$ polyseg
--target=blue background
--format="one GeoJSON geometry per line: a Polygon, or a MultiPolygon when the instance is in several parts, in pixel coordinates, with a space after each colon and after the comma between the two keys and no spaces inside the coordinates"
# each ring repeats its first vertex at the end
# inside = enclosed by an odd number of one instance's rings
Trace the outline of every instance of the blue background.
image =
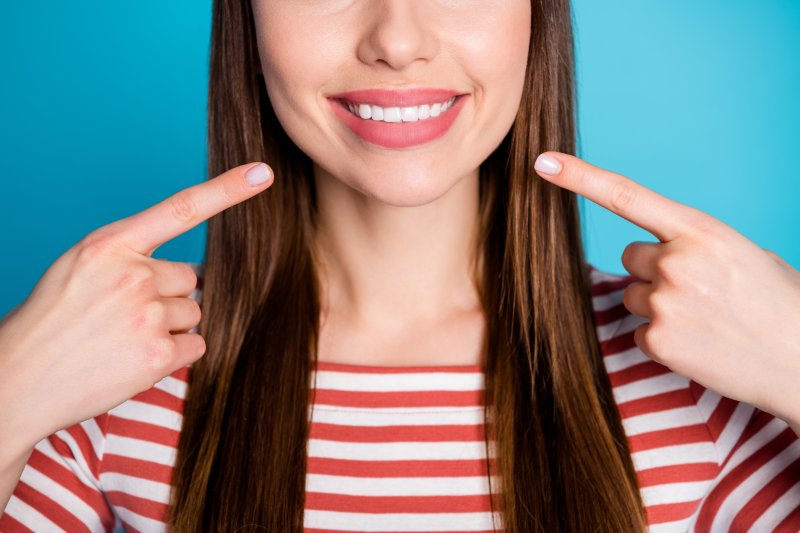
{"type": "MultiPolygon", "coordinates": [[[[0,269],[0,316],[22,300],[53,261],[91,230],[144,209],[180,189],[204,180],[205,173],[205,114],[211,2],[207,0],[140,1],[120,3],[95,0],[68,3],[46,0],[37,3],[7,2],[0,18],[0,218],[4,248],[0,269]]],[[[800,268],[798,165],[800,161],[800,4],[793,0],[744,1],[578,0],[574,1],[579,86],[580,156],[595,164],[626,175],[671,198],[706,211],[800,268]]],[[[601,269],[624,274],[618,255],[632,240],[656,240],[652,235],[585,199],[582,204],[589,261],[601,269]]],[[[183,261],[202,260],[205,224],[157,249],[153,256],[183,261]]]]}

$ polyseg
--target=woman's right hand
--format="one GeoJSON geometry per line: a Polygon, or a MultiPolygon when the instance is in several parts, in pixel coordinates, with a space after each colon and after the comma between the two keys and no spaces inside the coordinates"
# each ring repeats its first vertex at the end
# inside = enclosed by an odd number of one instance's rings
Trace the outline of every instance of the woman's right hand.
{"type": "Polygon", "coordinates": [[[261,163],[238,166],[211,180],[190,187],[141,212],[95,230],[58,258],[46,271],[27,298],[0,323],[0,447],[5,458],[23,455],[43,438],[57,431],[105,412],[154,385],[164,377],[202,357],[206,344],[198,333],[187,332],[200,322],[200,305],[189,296],[196,287],[197,276],[189,264],[151,258],[156,248],[222,211],[261,192],[273,183],[272,171],[261,163]],[[266,176],[266,181],[251,187],[246,177],[266,176]]]}

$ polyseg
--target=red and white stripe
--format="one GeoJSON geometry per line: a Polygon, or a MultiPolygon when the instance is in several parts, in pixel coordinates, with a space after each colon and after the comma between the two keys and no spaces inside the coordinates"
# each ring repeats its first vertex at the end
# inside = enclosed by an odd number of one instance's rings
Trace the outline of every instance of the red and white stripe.
{"type": "MultiPolygon", "coordinates": [[[[490,509],[487,464],[496,472],[494,444],[485,450],[483,416],[484,377],[480,366],[377,367],[323,362],[316,369],[315,403],[309,414],[311,423],[306,491],[305,528],[310,533],[357,531],[427,532],[486,531],[502,527],[502,516],[490,509]]],[[[646,319],[631,315],[622,304],[622,291],[635,278],[592,270],[592,298],[604,359],[628,439],[652,531],[800,531],[800,440],[784,422],[750,406],[720,396],[650,360],[634,345],[633,330],[646,319]]],[[[190,367],[186,367],[105,414],[60,431],[38,443],[0,522],[0,532],[33,531],[163,531],[190,367]]],[[[494,492],[499,492],[499,475],[493,475],[494,492]]],[[[201,301],[202,280],[193,296],[201,301]]],[[[194,265],[201,277],[203,265],[194,265]]]]}
{"type": "MultiPolygon", "coordinates": [[[[483,432],[483,400],[484,378],[480,366],[384,368],[320,362],[316,372],[316,392],[308,450],[309,462],[306,485],[305,528],[310,532],[350,531],[491,531],[493,515],[498,529],[501,525],[499,514],[491,512],[488,499],[487,454],[483,432]]],[[[489,459],[495,459],[494,446],[489,449],[489,459]]],[[[497,486],[501,480],[496,475],[491,482],[497,486]]]]}

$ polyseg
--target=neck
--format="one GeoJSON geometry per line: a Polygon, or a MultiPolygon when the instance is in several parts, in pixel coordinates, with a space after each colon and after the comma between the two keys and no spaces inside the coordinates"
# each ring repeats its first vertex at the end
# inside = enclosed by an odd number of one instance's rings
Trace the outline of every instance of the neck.
{"type": "Polygon", "coordinates": [[[332,313],[365,323],[396,322],[436,319],[461,311],[479,309],[480,301],[474,278],[479,231],[479,207],[478,170],[462,179],[442,196],[424,205],[409,207],[392,206],[364,195],[317,167],[314,172],[317,190],[318,228],[314,245],[320,263],[321,301],[323,314],[332,313]]]}

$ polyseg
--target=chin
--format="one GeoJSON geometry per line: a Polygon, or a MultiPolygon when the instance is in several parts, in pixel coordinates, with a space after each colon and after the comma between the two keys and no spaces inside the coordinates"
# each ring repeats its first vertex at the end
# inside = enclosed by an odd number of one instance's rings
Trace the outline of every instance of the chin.
{"type": "Polygon", "coordinates": [[[388,173],[383,175],[378,181],[373,175],[366,179],[342,180],[345,185],[361,193],[367,197],[385,204],[398,207],[412,207],[425,205],[435,201],[447,193],[451,188],[457,184],[458,180],[446,180],[441,177],[429,174],[401,175],[394,175],[388,173]]]}
{"type": "Polygon", "coordinates": [[[369,199],[395,207],[410,207],[426,205],[439,199],[462,181],[458,177],[462,173],[454,172],[452,168],[441,168],[435,163],[418,161],[417,164],[409,160],[411,156],[401,156],[395,153],[392,161],[366,161],[355,159],[343,165],[341,161],[336,161],[334,165],[327,165],[319,160],[315,161],[315,174],[322,183],[317,183],[332,192],[338,189],[337,196],[342,193],[360,194],[369,199]]]}

